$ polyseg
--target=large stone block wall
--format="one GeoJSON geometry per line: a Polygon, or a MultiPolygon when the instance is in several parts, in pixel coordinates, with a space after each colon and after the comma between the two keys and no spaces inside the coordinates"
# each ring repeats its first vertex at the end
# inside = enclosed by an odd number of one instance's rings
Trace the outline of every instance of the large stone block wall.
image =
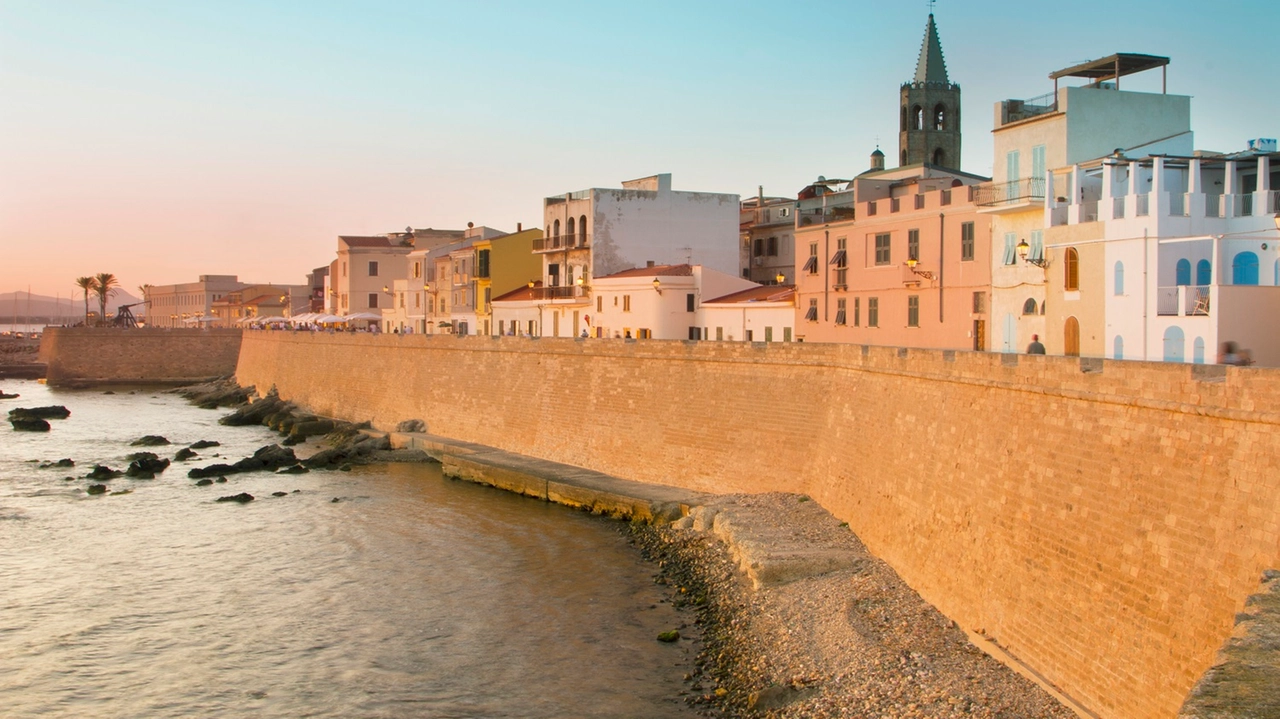
{"type": "Polygon", "coordinates": [[[40,359],[47,364],[47,380],[50,385],[93,384],[143,382],[180,383],[230,375],[234,372],[239,355],[242,331],[238,329],[154,329],[78,328],[48,328],[41,338],[40,359]]]}
{"type": "Polygon", "coordinates": [[[1264,569],[1280,567],[1280,371],[835,345],[714,343],[247,333],[238,365],[237,378],[322,413],[390,428],[403,419],[425,419],[431,432],[636,479],[716,492],[806,492],[843,520],[922,595],[965,628],[982,632],[1087,708],[1107,719],[1174,718],[1186,694],[1211,663],[1264,569]]]}

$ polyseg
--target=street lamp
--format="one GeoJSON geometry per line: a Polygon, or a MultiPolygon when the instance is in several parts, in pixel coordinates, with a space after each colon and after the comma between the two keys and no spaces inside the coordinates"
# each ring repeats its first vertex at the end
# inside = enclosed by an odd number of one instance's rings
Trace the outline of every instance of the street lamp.
{"type": "Polygon", "coordinates": [[[781,285],[785,283],[785,276],[783,272],[779,272],[775,277],[776,284],[781,285]]]}
{"type": "Polygon", "coordinates": [[[1047,267],[1048,262],[1043,258],[1029,258],[1030,246],[1024,238],[1016,246],[1016,251],[1019,258],[1028,263],[1043,268],[1047,267]]]}
{"type": "Polygon", "coordinates": [[[661,283],[659,278],[655,277],[652,282],[652,284],[656,292],[661,295],[662,291],[661,290],[661,283]]]}
{"type": "Polygon", "coordinates": [[[917,269],[918,259],[914,257],[909,257],[905,263],[912,273],[916,274],[929,280],[933,280],[937,278],[933,272],[917,269]]]}

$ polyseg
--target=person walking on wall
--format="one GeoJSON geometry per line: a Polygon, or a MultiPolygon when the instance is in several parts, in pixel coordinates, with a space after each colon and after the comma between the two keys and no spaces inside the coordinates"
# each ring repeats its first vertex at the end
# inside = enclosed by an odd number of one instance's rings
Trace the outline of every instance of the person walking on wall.
{"type": "Polygon", "coordinates": [[[1046,351],[1044,345],[1039,341],[1038,334],[1032,334],[1032,342],[1028,345],[1027,354],[1032,354],[1045,355],[1046,351]]]}

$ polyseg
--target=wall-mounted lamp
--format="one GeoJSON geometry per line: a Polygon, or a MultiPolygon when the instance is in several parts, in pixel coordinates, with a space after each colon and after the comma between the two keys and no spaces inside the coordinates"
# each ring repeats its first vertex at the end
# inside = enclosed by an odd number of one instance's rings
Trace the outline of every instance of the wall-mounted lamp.
{"type": "Polygon", "coordinates": [[[661,283],[659,278],[655,277],[652,283],[655,290],[660,296],[661,293],[661,283]]]}
{"type": "Polygon", "coordinates": [[[531,280],[526,284],[529,289],[533,289],[535,286],[535,281],[531,280]]]}
{"type": "Polygon", "coordinates": [[[785,276],[781,271],[775,276],[776,284],[781,285],[785,283],[785,276]]]}
{"type": "Polygon", "coordinates": [[[1048,261],[1043,258],[1029,258],[1030,246],[1024,238],[1016,245],[1016,251],[1019,258],[1028,263],[1034,265],[1043,269],[1047,267],[1048,261]]]}
{"type": "Polygon", "coordinates": [[[384,285],[381,292],[390,294],[390,290],[389,286],[385,285],[384,285]]]}
{"type": "Polygon", "coordinates": [[[919,261],[916,257],[909,257],[905,264],[907,265],[911,272],[924,278],[930,280],[935,280],[936,276],[933,272],[916,269],[919,261]]]}
{"type": "Polygon", "coordinates": [[[584,278],[580,276],[575,281],[576,285],[580,287],[584,285],[584,278]]]}

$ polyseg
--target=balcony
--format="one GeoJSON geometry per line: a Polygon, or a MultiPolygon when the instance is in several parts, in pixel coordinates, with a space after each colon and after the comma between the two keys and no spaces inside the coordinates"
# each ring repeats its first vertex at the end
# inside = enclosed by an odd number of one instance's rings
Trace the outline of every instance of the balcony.
{"type": "Polygon", "coordinates": [[[533,299],[539,301],[566,301],[571,304],[578,300],[584,302],[589,298],[590,287],[585,285],[536,287],[530,289],[533,299]]]}
{"type": "Polygon", "coordinates": [[[589,238],[587,233],[578,233],[557,236],[549,238],[533,239],[533,252],[544,252],[573,249],[587,248],[589,244],[589,238]]]}
{"type": "Polygon", "coordinates": [[[1057,111],[1057,93],[1050,93],[1041,96],[1023,100],[1010,99],[1001,102],[1001,126],[1057,111]]]}
{"type": "Polygon", "coordinates": [[[979,212],[997,213],[1023,210],[1038,205],[1043,205],[1045,197],[1045,178],[1026,178],[1004,183],[988,183],[976,186],[974,190],[974,202],[981,208],[987,208],[979,212]]]}
{"type": "Polygon", "coordinates": [[[799,211],[797,217],[799,226],[805,226],[846,221],[855,219],[856,214],[854,206],[829,206],[825,208],[816,208],[799,211]]]}
{"type": "Polygon", "coordinates": [[[1209,285],[1192,286],[1185,285],[1170,287],[1157,287],[1157,315],[1162,316],[1208,316],[1210,312],[1210,300],[1211,294],[1209,285]]]}

